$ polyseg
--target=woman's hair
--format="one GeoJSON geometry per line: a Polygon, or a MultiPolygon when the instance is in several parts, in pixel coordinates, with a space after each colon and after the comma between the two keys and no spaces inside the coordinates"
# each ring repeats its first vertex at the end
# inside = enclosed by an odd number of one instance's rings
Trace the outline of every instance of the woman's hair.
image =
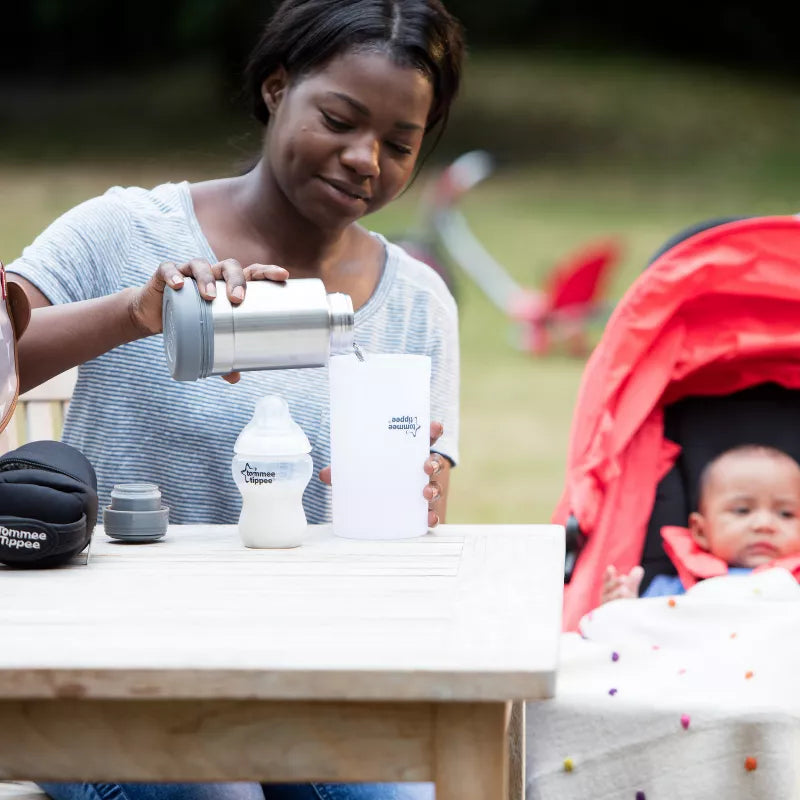
{"type": "Polygon", "coordinates": [[[384,54],[399,66],[417,68],[431,80],[434,96],[426,128],[426,133],[441,122],[440,134],[446,124],[451,104],[458,90],[464,46],[461,24],[444,8],[440,0],[284,0],[270,19],[251,55],[245,71],[246,91],[250,94],[254,116],[266,126],[270,115],[262,96],[262,82],[278,68],[283,67],[292,79],[323,67],[330,60],[349,51],[376,52],[384,54]]]}

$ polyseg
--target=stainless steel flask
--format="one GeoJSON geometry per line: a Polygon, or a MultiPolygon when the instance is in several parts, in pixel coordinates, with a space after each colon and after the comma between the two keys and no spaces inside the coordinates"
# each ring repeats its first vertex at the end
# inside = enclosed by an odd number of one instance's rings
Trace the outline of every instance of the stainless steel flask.
{"type": "Polygon", "coordinates": [[[248,281],[244,301],[235,307],[229,302],[224,281],[217,281],[217,294],[213,301],[203,300],[193,279],[186,277],[183,288],[177,290],[167,287],[164,293],[162,316],[165,354],[173,379],[187,381],[238,371],[325,366],[331,353],[352,351],[354,315],[351,296],[341,293],[327,293],[320,279],[292,279],[282,282],[266,281],[248,281]]]}

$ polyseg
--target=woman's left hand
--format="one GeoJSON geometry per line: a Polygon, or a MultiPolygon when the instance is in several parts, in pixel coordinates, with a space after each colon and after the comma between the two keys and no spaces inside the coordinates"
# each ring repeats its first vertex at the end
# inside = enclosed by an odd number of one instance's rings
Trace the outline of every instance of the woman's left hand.
{"type": "MultiPolygon", "coordinates": [[[[444,520],[449,480],[450,463],[448,459],[437,453],[431,453],[429,458],[425,461],[424,470],[429,477],[429,482],[422,492],[428,503],[428,527],[434,527],[444,520]]],[[[432,422],[430,428],[430,447],[443,435],[443,425],[438,422],[432,422]]],[[[331,485],[331,467],[327,466],[320,470],[319,475],[320,480],[328,485],[331,485]]]]}
{"type": "MultiPolygon", "coordinates": [[[[437,453],[431,453],[424,466],[424,470],[429,477],[429,482],[423,491],[423,495],[428,502],[428,527],[435,527],[444,517],[446,506],[446,496],[449,483],[449,474],[450,462],[444,457],[437,453]]],[[[443,425],[439,422],[432,422],[430,428],[430,447],[443,435],[443,425]]]]}

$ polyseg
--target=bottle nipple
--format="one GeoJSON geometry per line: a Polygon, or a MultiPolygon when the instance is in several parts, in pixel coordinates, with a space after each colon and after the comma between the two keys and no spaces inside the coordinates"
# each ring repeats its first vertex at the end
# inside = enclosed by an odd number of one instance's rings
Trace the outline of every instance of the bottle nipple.
{"type": "Polygon", "coordinates": [[[280,455],[309,453],[311,449],[308,439],[300,426],[293,419],[287,401],[279,395],[267,395],[258,399],[255,405],[252,417],[239,434],[234,447],[234,452],[267,455],[280,455]]]}
{"type": "Polygon", "coordinates": [[[268,395],[259,399],[256,404],[254,412],[253,421],[256,427],[272,429],[286,429],[291,425],[292,421],[288,404],[284,398],[276,395],[268,395]]]}

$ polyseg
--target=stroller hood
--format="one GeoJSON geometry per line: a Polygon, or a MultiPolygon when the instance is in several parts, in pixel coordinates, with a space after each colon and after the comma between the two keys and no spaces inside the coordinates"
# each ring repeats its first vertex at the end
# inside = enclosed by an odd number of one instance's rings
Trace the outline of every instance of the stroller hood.
{"type": "Polygon", "coordinates": [[[658,483],[673,464],[681,448],[663,437],[663,406],[690,395],[725,395],[769,380],[788,388],[800,388],[800,220],[789,216],[752,218],[720,225],[690,237],[661,255],[631,286],[615,310],[598,345],[588,362],[578,394],[569,444],[565,488],[552,520],[562,524],[573,513],[587,539],[565,593],[564,626],[574,631],[581,616],[599,603],[603,569],[610,563],[625,573],[639,562],[658,483]]]}

